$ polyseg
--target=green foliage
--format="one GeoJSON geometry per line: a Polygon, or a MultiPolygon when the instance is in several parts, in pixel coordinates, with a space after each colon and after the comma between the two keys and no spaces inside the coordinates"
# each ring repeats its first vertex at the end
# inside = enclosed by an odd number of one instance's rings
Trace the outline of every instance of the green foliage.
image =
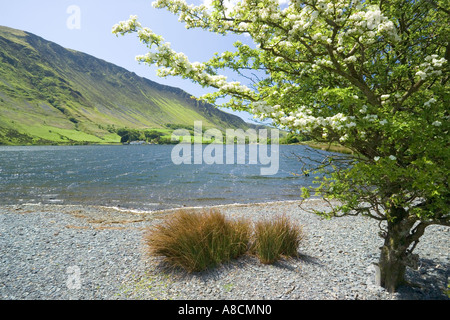
{"type": "Polygon", "coordinates": [[[159,145],[160,144],[177,144],[180,142],[176,140],[172,140],[171,137],[168,137],[164,136],[162,137],[158,140],[159,145]]]}
{"type": "Polygon", "coordinates": [[[288,133],[285,138],[280,139],[280,144],[298,144],[298,143],[310,140],[306,135],[294,133],[290,132],[292,133],[288,133]]]}
{"type": "Polygon", "coordinates": [[[143,140],[144,134],[142,131],[135,129],[123,128],[121,128],[117,130],[117,133],[121,138],[120,142],[125,143],[135,141],[143,140]]]}
{"type": "Polygon", "coordinates": [[[147,130],[145,131],[144,132],[145,138],[148,140],[146,141],[159,140],[163,135],[164,137],[164,133],[154,130],[147,130]]]}
{"type": "Polygon", "coordinates": [[[169,123],[165,125],[166,127],[171,129],[173,130],[182,129],[186,129],[186,130],[194,132],[194,125],[178,124],[171,124],[169,123]]]}
{"type": "Polygon", "coordinates": [[[75,117],[71,116],[70,118],[69,116],[69,121],[70,121],[75,124],[79,123],[78,122],[78,121],[75,117]]]}
{"type": "MultiPolygon", "coordinates": [[[[239,41],[235,43],[235,51],[219,53],[204,63],[191,63],[184,54],[175,52],[165,40],[140,24],[135,17],[114,26],[113,32],[120,35],[137,31],[141,41],[151,50],[147,55],[138,57],[141,62],[161,65],[160,75],[178,75],[193,80],[201,85],[216,88],[217,92],[208,94],[203,98],[213,101],[227,95],[231,97],[224,105],[239,110],[246,110],[264,118],[271,118],[275,124],[303,134],[320,143],[339,144],[353,152],[355,156],[347,159],[330,156],[327,162],[316,166],[325,178],[315,191],[328,198],[340,200],[345,205],[336,209],[335,213],[355,211],[366,214],[369,208],[377,208],[376,216],[390,221],[389,212],[395,208],[406,208],[409,216],[427,223],[449,223],[448,209],[450,196],[448,185],[449,167],[448,122],[449,76],[448,12],[443,1],[328,1],[291,3],[282,9],[277,1],[271,0],[244,2],[226,11],[221,2],[215,2],[209,10],[201,6],[187,6],[183,0],[158,0],[154,5],[179,15],[189,28],[201,28],[221,34],[236,33],[247,33],[258,46],[253,48],[239,41]],[[238,82],[229,82],[219,73],[223,70],[233,70],[240,74],[247,70],[262,70],[250,88],[238,82]],[[362,202],[369,202],[370,206],[362,206],[362,202]]],[[[287,141],[297,141],[296,137],[288,135],[287,141]]]]}
{"type": "Polygon", "coordinates": [[[25,134],[21,133],[16,130],[12,129],[8,129],[0,128],[0,145],[22,145],[45,144],[52,144],[52,141],[48,140],[41,139],[37,140],[37,139],[25,134]]]}

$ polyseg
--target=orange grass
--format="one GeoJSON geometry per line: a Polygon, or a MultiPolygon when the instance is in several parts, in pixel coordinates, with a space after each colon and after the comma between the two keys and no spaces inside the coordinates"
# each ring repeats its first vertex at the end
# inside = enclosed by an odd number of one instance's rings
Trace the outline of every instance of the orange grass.
{"type": "Polygon", "coordinates": [[[294,257],[298,255],[298,247],[303,237],[302,228],[291,223],[288,218],[282,216],[269,221],[269,220],[257,222],[255,226],[254,239],[251,251],[259,258],[262,263],[267,264],[274,263],[282,257],[294,257]]]}
{"type": "Polygon", "coordinates": [[[248,248],[250,233],[249,223],[244,220],[230,221],[225,219],[224,215],[217,210],[213,209],[200,212],[191,212],[182,210],[168,217],[163,223],[152,228],[146,234],[144,239],[148,246],[149,253],[156,256],[160,256],[171,265],[175,267],[180,267],[190,272],[195,272],[204,270],[238,257],[246,252],[248,248]]]}
{"type": "Polygon", "coordinates": [[[263,264],[273,263],[283,257],[294,257],[298,255],[298,247],[303,237],[302,228],[291,223],[288,218],[283,216],[270,220],[255,222],[253,229],[250,220],[227,220],[223,214],[217,209],[211,209],[198,212],[181,210],[167,217],[161,224],[151,227],[145,235],[144,240],[148,247],[148,254],[160,257],[172,267],[180,267],[189,272],[196,272],[208,269],[247,253],[255,254],[263,264]]]}

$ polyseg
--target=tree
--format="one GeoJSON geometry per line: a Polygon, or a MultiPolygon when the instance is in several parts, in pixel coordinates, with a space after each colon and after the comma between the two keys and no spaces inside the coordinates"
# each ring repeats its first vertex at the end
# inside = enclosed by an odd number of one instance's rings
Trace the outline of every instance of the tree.
{"type": "Polygon", "coordinates": [[[139,131],[135,129],[121,128],[117,130],[117,134],[121,137],[121,142],[124,143],[134,141],[143,140],[141,139],[143,135],[140,131],[139,131]]]}
{"type": "Polygon", "coordinates": [[[156,140],[157,142],[164,134],[164,133],[154,130],[146,130],[144,133],[145,137],[147,140],[148,141],[156,140]]]}
{"type": "Polygon", "coordinates": [[[136,57],[138,61],[159,67],[159,76],[180,76],[217,90],[200,98],[212,103],[224,96],[231,98],[222,105],[238,110],[246,110],[261,118],[272,118],[275,125],[302,132],[315,140],[338,143],[353,150],[356,156],[346,159],[348,166],[340,166],[342,157],[330,157],[327,163],[317,169],[329,172],[316,188],[304,190],[304,198],[314,192],[327,200],[333,200],[332,211],[320,213],[327,216],[364,215],[380,221],[384,241],[379,260],[382,286],[393,292],[403,283],[406,268],[416,246],[426,227],[433,224],[450,226],[449,203],[449,109],[449,75],[450,43],[449,11],[444,0],[297,0],[281,6],[277,0],[212,1],[210,6],[187,5],[183,0],[159,0],[153,3],[155,8],[164,8],[177,15],[187,28],[200,28],[219,34],[247,34],[255,45],[250,45],[237,41],[234,50],[217,54],[204,63],[190,62],[184,54],[175,52],[163,38],[140,24],[135,16],[114,26],[113,31],[116,35],[136,32],[141,42],[150,49],[149,53],[136,57]],[[228,81],[221,73],[230,70],[243,74],[247,71],[259,72],[249,85],[228,81]]]}

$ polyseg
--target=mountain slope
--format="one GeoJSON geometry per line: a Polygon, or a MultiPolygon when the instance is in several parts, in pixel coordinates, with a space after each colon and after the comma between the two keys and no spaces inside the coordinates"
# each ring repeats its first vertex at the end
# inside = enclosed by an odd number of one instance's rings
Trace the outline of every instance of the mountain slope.
{"type": "Polygon", "coordinates": [[[89,55],[62,47],[30,33],[0,26],[0,143],[14,144],[33,143],[68,143],[81,142],[106,143],[119,141],[119,137],[114,133],[114,129],[125,127],[140,129],[148,128],[163,129],[169,124],[193,125],[195,121],[202,121],[205,128],[214,127],[221,129],[230,128],[240,128],[245,129],[255,126],[244,122],[241,118],[221,111],[211,105],[192,99],[189,94],[180,89],[162,85],[144,78],[115,65],[89,55]]]}

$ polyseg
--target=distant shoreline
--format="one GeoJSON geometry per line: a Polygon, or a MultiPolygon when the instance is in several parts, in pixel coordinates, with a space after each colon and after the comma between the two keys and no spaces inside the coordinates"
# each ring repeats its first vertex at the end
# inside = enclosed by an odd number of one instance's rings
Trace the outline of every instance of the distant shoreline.
{"type": "MultiPolygon", "coordinates": [[[[46,146],[125,146],[132,145],[137,146],[144,145],[148,146],[161,145],[174,145],[178,143],[122,143],[118,142],[114,143],[103,143],[81,142],[74,142],[72,143],[59,143],[37,144],[0,144],[0,147],[23,147],[46,146]]],[[[280,143],[280,145],[290,145],[288,146],[300,145],[309,147],[320,150],[331,152],[336,152],[346,154],[353,154],[353,151],[345,147],[338,145],[309,141],[310,142],[290,143],[280,143]]],[[[201,144],[206,145],[211,144],[204,142],[201,144]]],[[[245,144],[248,145],[248,143],[245,144]]]]}

